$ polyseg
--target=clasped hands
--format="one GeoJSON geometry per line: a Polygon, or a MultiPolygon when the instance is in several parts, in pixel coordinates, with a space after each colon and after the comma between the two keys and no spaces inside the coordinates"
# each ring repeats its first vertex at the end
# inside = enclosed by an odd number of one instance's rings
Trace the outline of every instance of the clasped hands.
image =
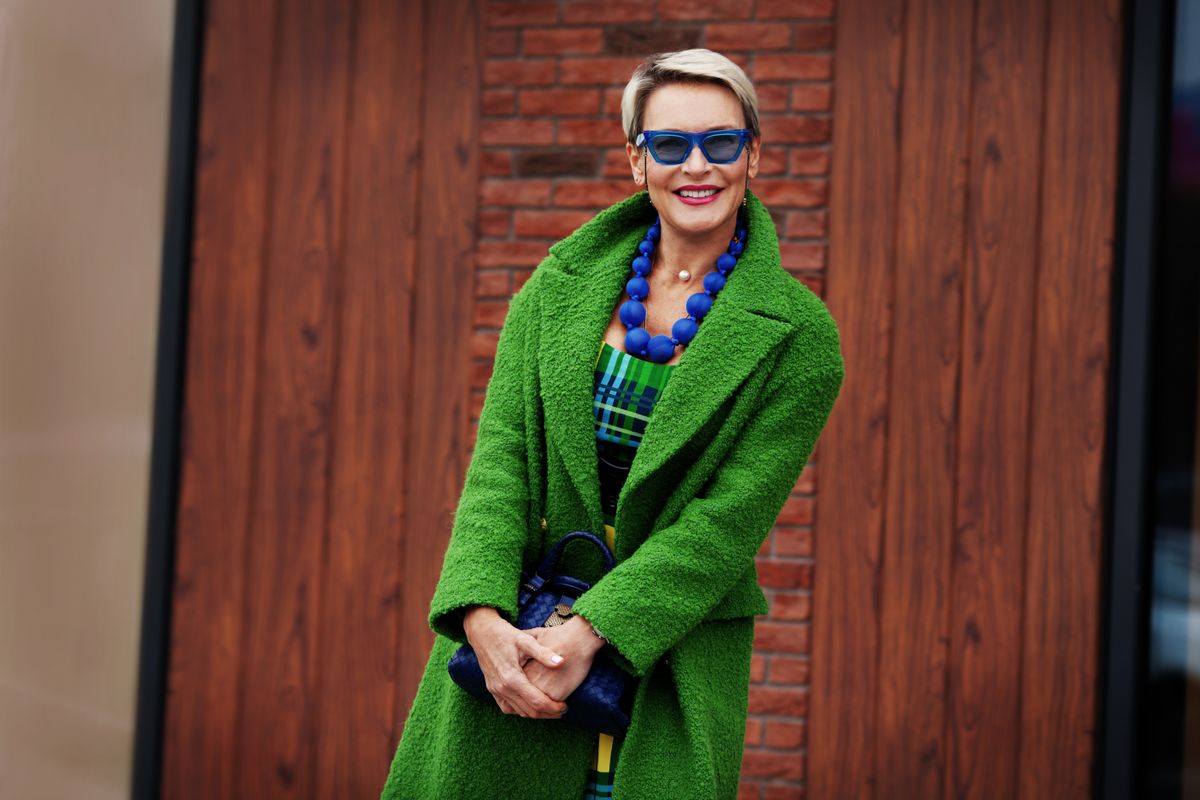
{"type": "Polygon", "coordinates": [[[585,680],[595,655],[605,644],[591,632],[590,623],[576,614],[561,625],[521,630],[510,624],[493,607],[477,606],[468,610],[464,617],[464,630],[477,656],[488,689],[503,712],[538,719],[557,719],[566,712],[567,706],[563,701],[585,680]]]}

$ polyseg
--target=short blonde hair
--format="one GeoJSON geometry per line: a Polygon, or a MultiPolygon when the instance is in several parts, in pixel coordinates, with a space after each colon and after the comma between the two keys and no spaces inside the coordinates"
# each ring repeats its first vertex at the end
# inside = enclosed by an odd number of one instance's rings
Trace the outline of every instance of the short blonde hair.
{"type": "Polygon", "coordinates": [[[741,104],[747,127],[756,138],[760,136],[757,96],[753,85],[743,70],[735,63],[723,55],[707,49],[697,48],[681,51],[662,53],[651,56],[636,68],[623,93],[621,105],[622,126],[628,141],[633,144],[641,131],[647,99],[654,89],[669,83],[713,83],[730,89],[741,104]]]}

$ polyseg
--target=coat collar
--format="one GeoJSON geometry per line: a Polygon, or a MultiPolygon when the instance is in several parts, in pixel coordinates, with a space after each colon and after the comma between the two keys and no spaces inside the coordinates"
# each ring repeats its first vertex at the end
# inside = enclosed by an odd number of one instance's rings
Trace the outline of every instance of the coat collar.
{"type": "MultiPolygon", "coordinates": [[[[558,446],[571,479],[595,519],[600,519],[599,479],[592,407],[595,363],[605,330],[630,272],[630,261],[655,214],[644,192],[609,207],[572,234],[549,249],[553,256],[544,275],[539,364],[547,433],[558,446]]],[[[780,267],[778,243],[774,224],[760,201],[752,193],[748,199],[748,245],[694,338],[675,367],[647,427],[623,489],[616,516],[619,530],[624,502],[642,482],[676,453],[710,418],[765,357],[792,330],[781,279],[792,280],[780,267]]]]}

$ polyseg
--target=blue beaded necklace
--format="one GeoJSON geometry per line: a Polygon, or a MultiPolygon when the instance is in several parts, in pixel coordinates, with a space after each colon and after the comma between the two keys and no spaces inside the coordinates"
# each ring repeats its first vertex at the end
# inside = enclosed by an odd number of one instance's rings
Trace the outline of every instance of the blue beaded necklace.
{"type": "Polygon", "coordinates": [[[687,316],[680,318],[673,324],[670,336],[660,334],[651,337],[644,327],[646,311],[642,301],[648,297],[649,284],[646,278],[651,270],[651,258],[661,234],[660,218],[656,217],[638,248],[639,253],[631,263],[634,276],[627,281],[625,288],[631,299],[623,303],[619,310],[619,318],[627,329],[624,345],[627,352],[636,356],[647,356],[656,363],[665,363],[673,357],[676,347],[687,345],[695,336],[699,323],[709,311],[718,292],[725,286],[726,280],[744,249],[746,233],[743,221],[739,218],[735,234],[726,251],[716,259],[715,268],[703,278],[703,291],[692,294],[686,301],[687,316]]]}

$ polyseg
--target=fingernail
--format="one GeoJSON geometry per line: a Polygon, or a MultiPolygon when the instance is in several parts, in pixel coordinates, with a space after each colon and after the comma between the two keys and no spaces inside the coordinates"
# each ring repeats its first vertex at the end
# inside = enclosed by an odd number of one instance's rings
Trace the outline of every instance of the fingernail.
{"type": "Polygon", "coordinates": [[[557,664],[563,662],[563,657],[556,654],[551,659],[553,663],[557,664]]]}

